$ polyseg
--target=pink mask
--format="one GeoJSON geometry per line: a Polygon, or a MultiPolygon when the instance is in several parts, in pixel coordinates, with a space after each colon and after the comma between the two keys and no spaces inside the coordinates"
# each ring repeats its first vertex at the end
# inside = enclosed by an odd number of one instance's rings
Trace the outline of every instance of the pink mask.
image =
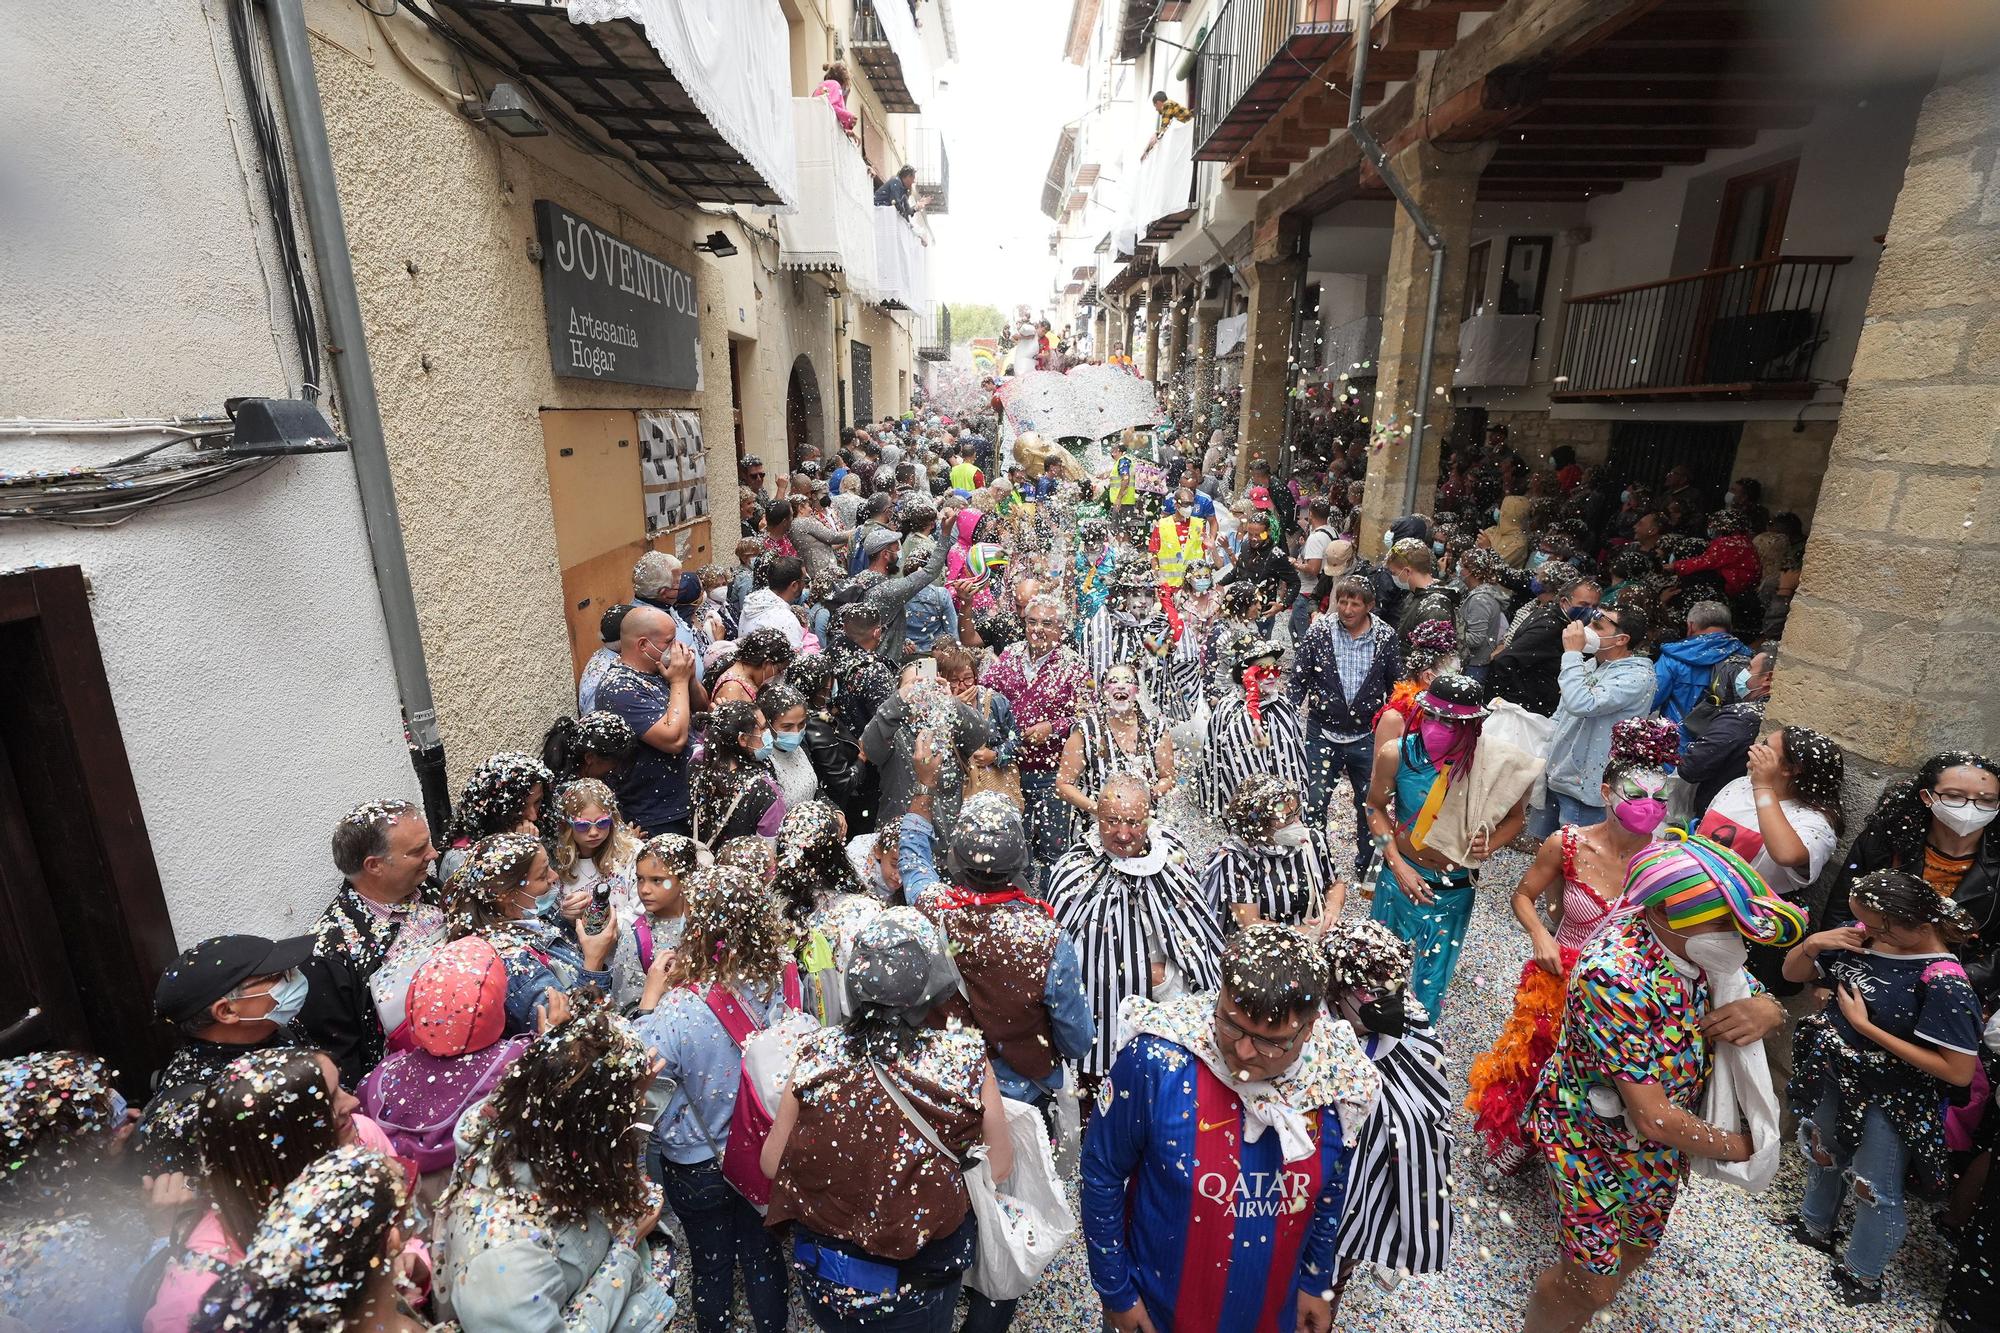
{"type": "Polygon", "coordinates": [[[1619,823],[1629,831],[1638,835],[1650,835],[1664,822],[1667,807],[1665,801],[1657,798],[1620,800],[1613,811],[1619,823]]]}
{"type": "Polygon", "coordinates": [[[1448,756],[1459,740],[1460,728],[1457,724],[1425,716],[1419,723],[1419,734],[1426,750],[1434,762],[1448,756]]]}

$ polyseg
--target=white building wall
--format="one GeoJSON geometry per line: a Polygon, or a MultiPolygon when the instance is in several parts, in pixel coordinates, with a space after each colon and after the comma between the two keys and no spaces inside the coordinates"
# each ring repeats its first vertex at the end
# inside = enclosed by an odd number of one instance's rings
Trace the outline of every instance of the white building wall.
{"type": "MultiPolygon", "coordinates": [[[[328,837],[338,816],[365,798],[416,795],[350,459],[329,454],[281,461],[230,492],[141,513],[119,528],[81,530],[41,523],[0,525],[0,566],[78,563],[92,582],[94,622],[176,934],[182,944],[225,930],[283,935],[305,930],[331,895],[328,837]]],[[[245,180],[252,149],[225,25],[195,5],[146,0],[125,6],[116,24],[80,24],[64,9],[19,9],[0,48],[0,178],[0,418],[152,417],[216,412],[229,395],[293,396],[299,376],[260,184],[245,180]]],[[[133,439],[0,437],[0,470],[104,462],[134,448],[133,439]]]]}

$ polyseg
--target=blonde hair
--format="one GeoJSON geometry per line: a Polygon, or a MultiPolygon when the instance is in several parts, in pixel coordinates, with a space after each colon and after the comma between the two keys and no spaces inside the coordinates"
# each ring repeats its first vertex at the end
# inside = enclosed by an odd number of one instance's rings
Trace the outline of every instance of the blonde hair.
{"type": "Polygon", "coordinates": [[[559,816],[554,861],[559,874],[566,878],[585,855],[576,843],[569,821],[590,805],[600,806],[614,819],[611,835],[588,857],[603,875],[609,876],[617,872],[612,867],[629,868],[640,849],[640,839],[629,824],[624,821],[615,796],[606,784],[596,779],[578,779],[563,786],[556,797],[559,816]]]}

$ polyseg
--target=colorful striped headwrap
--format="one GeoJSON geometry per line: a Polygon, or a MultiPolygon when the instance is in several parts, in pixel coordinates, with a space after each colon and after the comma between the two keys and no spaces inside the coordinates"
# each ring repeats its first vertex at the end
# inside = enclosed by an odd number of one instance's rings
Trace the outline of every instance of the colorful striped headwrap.
{"type": "Polygon", "coordinates": [[[1679,932],[1729,915],[1740,933],[1753,942],[1787,948],[1804,936],[1806,917],[1797,907],[1770,892],[1761,877],[1738,855],[1708,838],[1670,830],[1666,838],[1648,845],[1631,861],[1622,901],[1627,907],[1661,906],[1669,927],[1679,932]]]}

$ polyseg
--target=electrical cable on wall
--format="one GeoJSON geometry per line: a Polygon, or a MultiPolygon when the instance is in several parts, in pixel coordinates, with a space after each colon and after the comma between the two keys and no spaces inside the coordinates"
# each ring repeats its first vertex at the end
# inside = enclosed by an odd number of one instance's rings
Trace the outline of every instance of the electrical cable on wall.
{"type": "Polygon", "coordinates": [[[276,458],[228,454],[209,443],[228,438],[232,432],[226,424],[221,429],[183,431],[168,427],[154,428],[173,437],[102,464],[0,472],[0,520],[39,520],[80,527],[118,526],[145,509],[225,492],[267,471],[276,458]]]}

